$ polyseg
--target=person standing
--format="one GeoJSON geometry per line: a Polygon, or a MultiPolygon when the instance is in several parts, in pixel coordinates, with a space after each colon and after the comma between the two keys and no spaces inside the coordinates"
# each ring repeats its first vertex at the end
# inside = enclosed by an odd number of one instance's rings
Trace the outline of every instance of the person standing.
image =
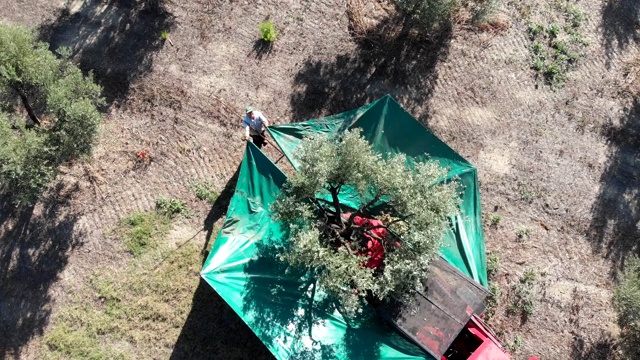
{"type": "Polygon", "coordinates": [[[253,142],[258,148],[262,148],[266,142],[266,129],[269,125],[269,123],[265,116],[260,112],[253,109],[254,108],[250,106],[245,109],[246,114],[244,118],[243,126],[245,130],[245,138],[248,142],[250,138],[254,141],[253,142]]]}

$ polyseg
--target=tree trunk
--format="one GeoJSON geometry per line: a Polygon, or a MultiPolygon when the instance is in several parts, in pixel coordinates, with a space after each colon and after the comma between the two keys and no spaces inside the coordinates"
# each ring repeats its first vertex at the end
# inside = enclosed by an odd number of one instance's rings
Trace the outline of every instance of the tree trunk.
{"type": "Polygon", "coordinates": [[[20,97],[23,104],[28,114],[31,121],[32,122],[27,122],[26,128],[32,128],[36,125],[40,125],[41,123],[39,118],[38,118],[30,104],[25,92],[22,88],[15,86],[14,87],[14,88],[20,97]]]}
{"type": "Polygon", "coordinates": [[[339,225],[344,229],[344,222],[341,216],[341,213],[339,200],[338,195],[340,187],[335,187],[331,186],[329,190],[331,194],[333,202],[333,205],[335,209],[335,214],[339,225]]]}

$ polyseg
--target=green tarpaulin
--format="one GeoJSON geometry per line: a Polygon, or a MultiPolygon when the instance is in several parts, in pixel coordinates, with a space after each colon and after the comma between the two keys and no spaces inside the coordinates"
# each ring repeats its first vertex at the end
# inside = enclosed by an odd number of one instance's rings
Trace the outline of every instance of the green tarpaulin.
{"type": "MultiPolygon", "coordinates": [[[[250,327],[278,359],[300,358],[351,359],[408,359],[431,358],[372,314],[364,314],[370,320],[347,324],[347,320],[324,303],[322,289],[313,289],[313,282],[304,275],[288,269],[272,253],[273,246],[283,242],[283,235],[270,217],[269,204],[275,199],[287,177],[255,145],[248,143],[241,167],[235,193],[231,201],[225,222],[202,269],[201,275],[250,327]]],[[[351,111],[325,118],[292,124],[272,126],[268,130],[292,164],[296,166],[296,150],[304,136],[315,133],[337,134],[349,128],[361,128],[363,134],[382,155],[404,153],[415,161],[438,161],[449,170],[448,178],[456,177],[463,187],[461,213],[452,220],[452,230],[445,234],[442,255],[447,261],[483,285],[487,286],[485,251],[481,222],[476,169],[418,122],[391,98],[387,96],[373,103],[351,111]]],[[[362,200],[345,190],[340,199],[346,205],[354,205],[362,200]]]]}

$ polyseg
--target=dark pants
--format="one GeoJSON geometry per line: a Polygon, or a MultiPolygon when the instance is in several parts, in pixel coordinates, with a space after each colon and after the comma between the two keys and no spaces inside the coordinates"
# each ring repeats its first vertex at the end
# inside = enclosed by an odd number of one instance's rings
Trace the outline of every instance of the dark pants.
{"type": "Polygon", "coordinates": [[[260,135],[250,135],[252,139],[254,144],[260,149],[263,147],[266,142],[265,137],[265,132],[264,132],[260,135]]]}

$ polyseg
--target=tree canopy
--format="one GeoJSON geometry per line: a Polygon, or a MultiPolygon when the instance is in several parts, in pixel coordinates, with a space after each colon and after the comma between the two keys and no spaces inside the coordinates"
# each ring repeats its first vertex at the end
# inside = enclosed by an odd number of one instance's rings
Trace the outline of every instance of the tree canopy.
{"type": "Polygon", "coordinates": [[[34,32],[25,28],[0,25],[0,194],[10,195],[15,204],[26,204],[34,202],[46,186],[55,176],[59,165],[89,154],[95,141],[101,117],[98,107],[104,103],[101,93],[101,87],[95,83],[91,74],[87,76],[68,59],[69,50],[59,49],[57,55],[50,51],[48,44],[38,41],[34,32]]]}
{"type": "Polygon", "coordinates": [[[444,231],[450,226],[449,217],[457,212],[459,201],[457,182],[443,182],[447,171],[435,162],[410,164],[405,156],[392,156],[388,159],[376,153],[358,131],[347,131],[339,138],[317,135],[303,140],[299,160],[300,166],[297,173],[290,177],[281,194],[273,206],[273,212],[289,239],[280,258],[292,265],[307,268],[317,280],[319,287],[338,302],[348,314],[360,312],[363,299],[384,299],[390,296],[406,299],[416,290],[421,290],[428,271],[429,262],[438,253],[444,231]],[[340,203],[340,194],[350,190],[358,194],[362,203],[356,208],[350,208],[340,203]]]}

